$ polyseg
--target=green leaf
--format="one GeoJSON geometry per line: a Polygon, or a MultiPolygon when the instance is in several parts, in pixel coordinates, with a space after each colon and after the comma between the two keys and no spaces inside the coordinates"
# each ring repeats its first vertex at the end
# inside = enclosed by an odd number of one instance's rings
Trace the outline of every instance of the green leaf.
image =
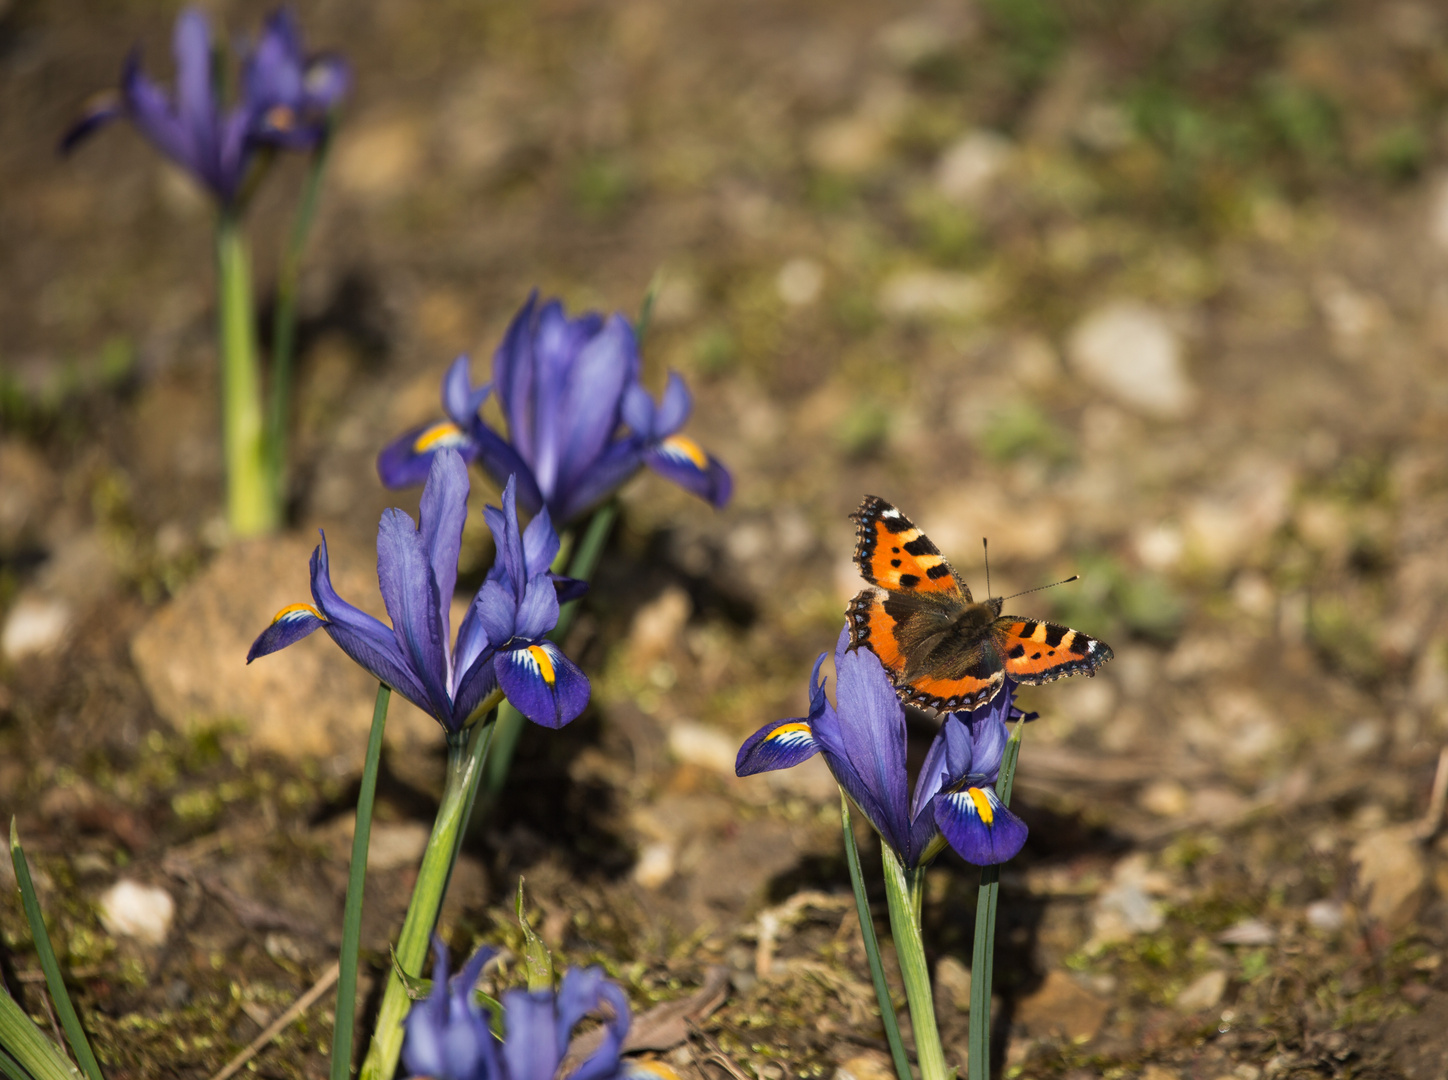
{"type": "Polygon", "coordinates": [[[516,902],[516,912],[524,937],[524,958],[528,979],[528,988],[530,992],[554,990],[554,968],[550,951],[529,924],[525,912],[524,882],[520,876],[516,902]]]}
{"type": "Polygon", "coordinates": [[[0,1066],[8,1077],[13,1077],[17,1080],[81,1080],[80,1074],[66,1058],[62,1050],[52,1042],[8,994],[0,988],[0,1048],[0,1066]]]}
{"type": "Polygon", "coordinates": [[[103,1080],[101,1072],[70,998],[51,944],[18,835],[16,819],[12,816],[10,827],[11,857],[32,937],[57,1014],[72,1050],[89,1080],[103,1080]]]}

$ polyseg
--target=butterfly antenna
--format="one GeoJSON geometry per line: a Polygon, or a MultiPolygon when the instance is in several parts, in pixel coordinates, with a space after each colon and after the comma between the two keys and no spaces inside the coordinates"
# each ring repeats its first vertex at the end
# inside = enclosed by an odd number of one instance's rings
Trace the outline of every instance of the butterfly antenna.
{"type": "Polygon", "coordinates": [[[986,594],[988,596],[992,595],[990,587],[990,576],[988,556],[988,539],[984,537],[982,539],[986,577],[987,581],[986,594]]]}
{"type": "Polygon", "coordinates": [[[1077,574],[1057,582],[1024,590],[1008,597],[1003,597],[1002,600],[1008,600],[1020,596],[1054,587],[1079,580],[1081,575],[1077,574]]]}

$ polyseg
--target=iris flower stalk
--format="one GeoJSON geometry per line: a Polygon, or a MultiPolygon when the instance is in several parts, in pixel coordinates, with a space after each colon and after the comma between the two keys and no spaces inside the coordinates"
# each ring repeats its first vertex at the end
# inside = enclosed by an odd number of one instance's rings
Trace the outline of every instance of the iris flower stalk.
{"type": "Polygon", "coordinates": [[[187,8],[178,16],[173,33],[176,83],[173,94],[153,82],[141,67],[139,49],[130,53],[118,91],[98,95],[60,143],[66,153],[103,125],[125,116],[161,153],[188,172],[213,196],[217,209],[215,240],[219,347],[222,367],[222,434],[227,483],[227,517],[233,533],[242,536],[272,531],[280,524],[283,500],[282,444],[295,314],[295,267],[313,215],[325,148],[337,106],[350,85],[348,66],[336,56],[305,54],[296,22],[284,8],[271,14],[253,47],[242,58],[237,99],[227,107],[220,101],[211,27],[199,9],[187,8]],[[249,260],[242,224],[248,200],[277,150],[314,150],[312,172],[284,262],[279,288],[270,416],[264,414],[249,260]]]}
{"type": "Polygon", "coordinates": [[[492,737],[496,707],[506,695],[523,715],[544,727],[559,728],[581,713],[589,698],[588,678],[546,636],[558,620],[559,596],[577,592],[578,583],[554,576],[549,568],[560,544],[544,511],[524,529],[520,526],[513,480],[504,489],[501,508],[484,508],[498,555],[451,643],[449,620],[469,489],[467,467],[454,450],[433,457],[416,524],[401,509],[385,512],[378,532],[378,578],[391,626],[346,602],[332,589],[325,536],[311,558],[312,602],[284,607],[252,645],[248,663],[323,629],[347,654],[384,684],[436,718],[446,733],[447,771],[443,795],[395,951],[396,964],[388,980],[363,1076],[390,1077],[397,1063],[408,1000],[403,977],[419,974],[477,790],[492,737]]]}
{"type": "MultiPolygon", "coordinates": [[[[1013,686],[1008,684],[992,702],[972,713],[946,714],[912,790],[906,768],[906,718],[890,678],[877,657],[867,649],[851,650],[848,629],[843,629],[834,650],[837,704],[830,704],[820,672],[826,654],[818,657],[812,678],[809,715],[771,722],[744,741],[735,766],[739,776],[793,766],[821,753],[842,791],[879,833],[892,933],[905,985],[922,1080],[947,1080],[950,1075],[939,1038],[921,930],[924,874],[932,861],[948,845],[969,862],[990,868],[1015,856],[1026,840],[1027,826],[1011,812],[995,788],[1009,740],[1007,720],[1026,718],[1013,704],[1013,686]]],[[[862,916],[862,930],[883,1017],[892,1012],[873,936],[862,916]]],[[[910,1080],[895,1025],[885,1022],[900,1080],[910,1080]]],[[[861,878],[852,872],[860,911],[869,915],[861,878]]],[[[847,856],[854,853],[845,813],[847,856]]]]}

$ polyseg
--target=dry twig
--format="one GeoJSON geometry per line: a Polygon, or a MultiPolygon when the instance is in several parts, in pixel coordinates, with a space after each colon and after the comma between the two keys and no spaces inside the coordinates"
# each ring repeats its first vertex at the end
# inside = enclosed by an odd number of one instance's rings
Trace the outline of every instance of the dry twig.
{"type": "Polygon", "coordinates": [[[213,1076],[210,1080],[228,1080],[288,1026],[303,1014],[336,983],[339,973],[339,965],[335,962],[329,966],[316,983],[221,1070],[213,1076]]]}

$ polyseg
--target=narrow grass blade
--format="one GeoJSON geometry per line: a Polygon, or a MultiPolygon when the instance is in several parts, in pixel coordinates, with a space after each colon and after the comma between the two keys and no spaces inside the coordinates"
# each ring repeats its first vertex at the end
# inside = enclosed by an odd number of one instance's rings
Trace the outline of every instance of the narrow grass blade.
{"type": "MultiPolygon", "coordinates": [[[[969,1027],[968,1080],[989,1080],[991,1056],[991,1006],[993,982],[994,947],[999,886],[999,864],[982,868],[976,915],[976,925],[972,959],[972,973],[969,1027]]],[[[1003,804],[1008,805],[1025,722],[1019,721],[1007,744],[996,784],[996,792],[1003,804]]]]}
{"type": "Polygon", "coordinates": [[[360,927],[377,776],[391,691],[385,684],[379,683],[358,799],[344,913],[330,1074],[331,1080],[350,1080],[353,1047],[360,927]]]}
{"type": "Polygon", "coordinates": [[[16,820],[12,815],[10,827],[11,856],[26,916],[35,946],[55,1008],[72,1051],[89,1080],[102,1080],[102,1074],[66,988],[47,932],[28,868],[28,863],[21,847],[16,820]]]}
{"type": "Polygon", "coordinates": [[[285,499],[286,451],[291,375],[295,339],[301,263],[314,218],[336,124],[336,115],[329,118],[321,139],[313,153],[289,239],[278,273],[273,321],[267,427],[268,456],[273,488],[279,500],[285,499]]]}
{"type": "MultiPolygon", "coordinates": [[[[477,812],[481,817],[490,814],[507,779],[517,744],[526,721],[522,714],[505,702],[500,709],[477,812]]],[[[567,572],[570,577],[585,581],[591,580],[618,513],[616,502],[609,500],[595,511],[581,540],[572,552],[567,572]]],[[[580,601],[572,601],[561,609],[556,627],[548,636],[552,641],[562,642],[578,612],[580,601]]],[[[560,559],[571,547],[566,541],[560,549],[560,559]]],[[[559,563],[555,562],[554,570],[562,569],[559,563]]]]}
{"type": "Polygon", "coordinates": [[[641,305],[640,313],[635,330],[637,344],[641,348],[650,328],[658,294],[663,281],[663,273],[660,269],[654,275],[647,289],[641,305]]]}
{"type": "Polygon", "coordinates": [[[0,1064],[8,1076],[15,1076],[22,1080],[81,1080],[80,1074],[66,1057],[63,1052],[30,1018],[4,990],[0,988],[0,1048],[0,1064]]]}
{"type": "Polygon", "coordinates": [[[898,1080],[912,1080],[912,1073],[902,1042],[895,1010],[886,981],[877,938],[863,880],[859,854],[851,826],[851,817],[848,799],[841,790],[841,810],[845,852],[850,872],[862,937],[868,960],[882,1020],[898,1080]]]}

